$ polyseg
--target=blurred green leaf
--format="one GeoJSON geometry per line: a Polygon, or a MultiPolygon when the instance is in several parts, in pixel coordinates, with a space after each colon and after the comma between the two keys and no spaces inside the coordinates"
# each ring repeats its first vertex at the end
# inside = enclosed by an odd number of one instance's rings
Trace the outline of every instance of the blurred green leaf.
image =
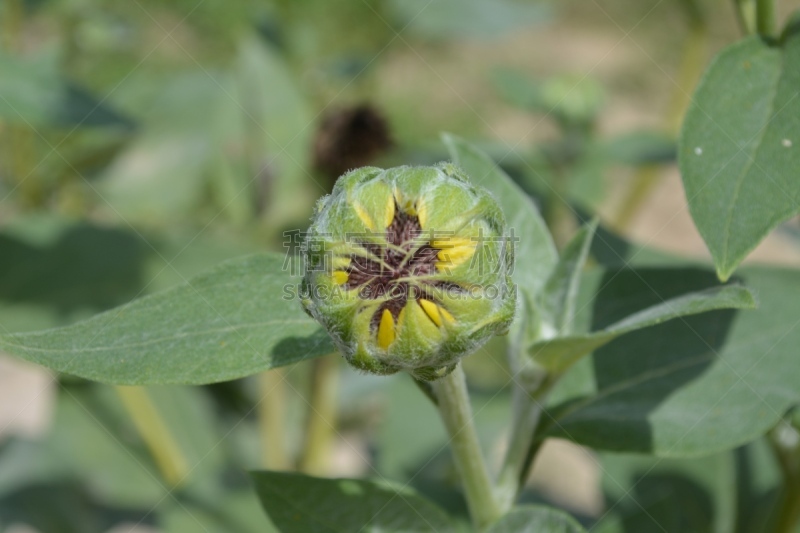
{"type": "Polygon", "coordinates": [[[34,531],[46,533],[106,533],[113,526],[120,523],[135,524],[143,519],[142,513],[100,506],[79,484],[66,482],[28,486],[0,499],[0,526],[15,526],[2,531],[34,531]],[[46,513],[42,510],[46,501],[46,513]]]}
{"type": "MultiPolygon", "coordinates": [[[[436,408],[406,375],[393,378],[373,378],[374,382],[385,383],[376,390],[377,399],[384,408],[375,443],[377,449],[375,465],[381,475],[393,479],[407,481],[426,481],[433,477],[431,458],[441,454],[448,455],[447,437],[436,408]],[[415,434],[415,439],[407,439],[408,434],[415,434]],[[386,385],[386,379],[392,380],[386,385]]],[[[486,448],[491,448],[497,444],[498,435],[503,433],[509,420],[510,404],[510,394],[472,392],[471,399],[473,405],[475,422],[482,445],[486,448]]],[[[475,354],[472,358],[486,358],[490,355],[482,351],[475,354]]],[[[447,466],[451,465],[450,458],[446,457],[447,466]]],[[[362,398],[368,394],[361,393],[362,398]]]]}
{"type": "Polygon", "coordinates": [[[382,420],[379,426],[376,441],[376,466],[381,474],[392,479],[403,480],[410,479],[416,473],[416,467],[424,463],[438,451],[446,447],[447,438],[436,409],[411,380],[403,376],[402,379],[395,378],[379,390],[381,403],[384,408],[382,420]],[[415,439],[405,438],[410,432],[414,432],[415,439]]]}
{"type": "Polygon", "coordinates": [[[736,531],[737,511],[737,476],[734,452],[727,452],[706,457],[690,459],[666,459],[632,455],[602,454],[603,485],[612,513],[592,528],[607,533],[618,532],[657,533],[680,533],[687,532],[730,533],[736,531]]]}
{"type": "Polygon", "coordinates": [[[162,226],[178,220],[183,221],[205,199],[209,168],[215,155],[220,153],[218,112],[225,94],[222,88],[228,79],[224,74],[206,71],[201,68],[158,77],[137,72],[120,88],[119,101],[137,115],[143,130],[101,174],[97,187],[102,202],[101,206],[126,222],[151,226],[162,226]]]}
{"type": "Polygon", "coordinates": [[[534,203],[487,155],[464,140],[450,134],[443,134],[443,140],[448,148],[453,162],[462,168],[470,177],[474,184],[487,188],[498,201],[505,214],[508,226],[513,229],[515,238],[521,239],[515,245],[516,264],[513,279],[532,297],[540,292],[558,260],[558,255],[549,232],[534,203]]]}
{"type": "MultiPolygon", "coordinates": [[[[800,343],[800,329],[795,327],[800,311],[800,272],[779,269],[753,268],[742,272],[743,281],[758,295],[759,309],[744,311],[720,310],[683,318],[620,337],[576,365],[565,375],[567,388],[553,391],[562,403],[551,408],[541,431],[599,449],[653,454],[662,457],[691,457],[725,450],[750,441],[766,432],[800,396],[796,346],[800,343]]],[[[610,271],[604,277],[594,273],[583,281],[582,300],[593,316],[594,329],[604,329],[637,309],[658,304],[685,293],[705,290],[718,284],[714,275],[706,270],[681,268],[610,271]]]]}
{"type": "MultiPolygon", "coordinates": [[[[109,418],[98,414],[95,391],[78,388],[66,388],[59,396],[52,429],[44,440],[14,440],[0,455],[0,496],[27,486],[43,486],[64,482],[80,482],[85,492],[94,500],[110,506],[133,509],[155,505],[168,491],[159,480],[157,472],[145,453],[128,438],[122,438],[109,423],[109,418]]],[[[100,407],[118,421],[125,420],[118,403],[113,396],[107,401],[100,407]]]]}
{"type": "Polygon", "coordinates": [[[261,251],[262,247],[248,240],[246,235],[233,232],[217,232],[209,231],[199,234],[195,232],[178,229],[176,232],[149,234],[144,237],[153,248],[145,266],[146,292],[152,293],[179,285],[191,277],[199,275],[225,261],[261,251]]]}
{"type": "Polygon", "coordinates": [[[228,262],[173,289],[145,297],[66,328],[16,335],[0,335],[0,350],[58,371],[108,383],[123,384],[198,384],[229,380],[333,352],[330,338],[302,311],[297,299],[297,281],[283,271],[283,257],[276,254],[259,254],[228,262]]]}
{"type": "Polygon", "coordinates": [[[107,207],[125,222],[144,222],[149,225],[163,224],[171,219],[183,217],[199,204],[204,194],[204,173],[210,161],[209,156],[211,144],[204,138],[148,135],[131,144],[106,170],[98,188],[103,202],[102,207],[107,207]]]}
{"type": "Polygon", "coordinates": [[[524,506],[515,508],[488,529],[486,533],[581,533],[586,531],[578,522],[565,512],[554,508],[536,505],[538,506],[524,506]]]}
{"type": "MultiPolygon", "coordinates": [[[[595,237],[592,242],[590,250],[591,257],[599,264],[606,268],[617,269],[632,267],[648,267],[683,266],[701,264],[697,259],[683,257],[632,241],[628,240],[606,226],[600,224],[597,229],[595,237]]],[[[590,220],[590,215],[577,208],[576,210],[579,219],[584,223],[590,220]]]]}
{"type": "Polygon", "coordinates": [[[639,311],[601,330],[587,334],[558,337],[537,342],[529,350],[531,357],[544,367],[554,372],[564,371],[582,357],[621,336],[642,329],[652,327],[673,319],[721,309],[751,309],[755,307],[755,300],[748,289],[737,286],[723,286],[690,293],[665,300],[648,308],[639,311]]]}
{"type": "Polygon", "coordinates": [[[507,0],[392,0],[390,5],[399,21],[400,28],[408,24],[412,30],[428,38],[438,40],[459,37],[498,38],[513,30],[534,24],[540,24],[551,18],[550,9],[544,3],[524,2],[507,0]]]}
{"type": "Polygon", "coordinates": [[[713,257],[720,279],[727,279],[750,251],[774,228],[800,211],[800,184],[796,172],[800,165],[800,100],[797,96],[800,85],[800,33],[789,37],[779,46],[770,44],[755,35],[729,47],[719,54],[704,76],[694,95],[683,125],[679,146],[679,162],[691,214],[713,257]]]}
{"type": "Polygon", "coordinates": [[[262,471],[251,473],[262,504],[270,518],[283,533],[305,533],[311,531],[322,533],[334,533],[360,531],[367,533],[422,532],[445,532],[454,530],[449,518],[444,512],[409,489],[379,481],[347,479],[326,479],[310,477],[300,474],[262,471]]]}
{"type": "Polygon", "coordinates": [[[82,223],[64,224],[57,227],[48,242],[38,243],[24,235],[0,233],[0,288],[0,302],[11,303],[46,304],[63,313],[79,309],[100,310],[125,302],[136,295],[143,285],[143,265],[146,258],[144,246],[134,233],[120,229],[104,228],[82,223]]]}
{"type": "MultiPolygon", "coordinates": [[[[764,437],[733,451],[736,464],[736,484],[738,492],[737,499],[738,505],[736,521],[736,533],[763,533],[776,530],[779,507],[784,502],[784,475],[775,457],[775,451],[768,437],[764,437]]],[[[800,524],[796,524],[794,532],[800,531],[800,524]]]]}
{"type": "Polygon", "coordinates": [[[540,87],[528,76],[524,73],[516,69],[504,68],[498,68],[492,72],[491,81],[502,98],[512,105],[519,108],[532,111],[539,110],[540,95],[539,94],[540,87]]]}
{"type": "Polygon", "coordinates": [[[676,157],[676,142],[674,137],[658,131],[644,130],[624,134],[614,137],[603,143],[603,149],[610,160],[618,163],[637,166],[651,164],[666,164],[674,162],[676,157]]]}
{"type": "Polygon", "coordinates": [[[308,217],[315,198],[326,192],[325,188],[316,184],[308,169],[309,149],[314,119],[301,91],[293,79],[289,70],[274,50],[269,47],[264,41],[253,35],[243,39],[240,43],[235,73],[239,90],[237,95],[229,95],[228,103],[244,114],[245,140],[245,152],[249,157],[254,170],[248,181],[260,180],[264,188],[263,198],[268,219],[274,223],[283,223],[304,220],[308,217]]]}
{"type": "Polygon", "coordinates": [[[58,65],[53,58],[46,57],[24,60],[0,54],[0,118],[6,121],[25,124],[33,127],[52,126],[70,127],[77,126],[115,126],[130,128],[132,124],[102,101],[96,100],[84,89],[65,80],[58,71],[58,65]]]}
{"type": "MultiPolygon", "coordinates": [[[[603,205],[608,188],[606,176],[613,163],[603,145],[597,142],[587,142],[580,150],[578,157],[570,167],[568,173],[564,176],[565,182],[564,187],[567,199],[574,205],[587,209],[591,212],[597,212],[603,205]]],[[[550,179],[560,179],[554,176],[550,179]]]]}

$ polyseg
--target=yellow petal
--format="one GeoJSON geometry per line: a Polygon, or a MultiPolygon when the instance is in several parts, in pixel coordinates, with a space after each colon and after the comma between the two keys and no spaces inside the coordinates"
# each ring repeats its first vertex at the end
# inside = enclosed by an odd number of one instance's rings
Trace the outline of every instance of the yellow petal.
{"type": "Polygon", "coordinates": [[[384,229],[388,228],[391,224],[394,219],[395,215],[395,201],[394,196],[390,195],[387,200],[386,208],[384,214],[384,229]]]}
{"type": "Polygon", "coordinates": [[[444,322],[453,323],[454,319],[450,313],[430,300],[421,299],[417,301],[430,319],[437,327],[441,327],[444,322]]]}
{"type": "Polygon", "coordinates": [[[358,203],[354,203],[353,207],[356,213],[359,218],[369,230],[375,232],[377,227],[367,211],[362,205],[358,203]]]}
{"type": "Polygon", "coordinates": [[[471,258],[474,254],[478,244],[476,240],[453,237],[454,238],[436,240],[432,241],[432,246],[440,250],[437,255],[439,262],[436,267],[440,270],[447,268],[456,268],[471,258]]]}
{"type": "Polygon", "coordinates": [[[431,242],[431,246],[440,250],[458,248],[464,247],[475,248],[478,242],[476,239],[453,236],[445,236],[435,239],[431,242]]]}
{"type": "Polygon", "coordinates": [[[391,313],[388,309],[384,309],[379,323],[377,335],[377,343],[379,347],[385,350],[388,348],[395,339],[395,329],[394,320],[391,313]]]}
{"type": "Polygon", "coordinates": [[[344,271],[334,271],[332,275],[333,280],[336,284],[343,285],[347,283],[349,279],[349,274],[344,271]]]}

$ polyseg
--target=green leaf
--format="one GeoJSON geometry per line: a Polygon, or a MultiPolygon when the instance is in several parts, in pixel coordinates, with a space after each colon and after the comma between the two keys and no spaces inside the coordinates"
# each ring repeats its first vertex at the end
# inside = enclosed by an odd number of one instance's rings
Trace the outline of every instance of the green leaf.
{"type": "Polygon", "coordinates": [[[173,289],[145,297],[68,327],[38,332],[0,336],[0,350],[58,371],[107,383],[122,384],[200,384],[229,380],[333,352],[329,337],[301,309],[297,299],[297,280],[283,271],[283,256],[266,253],[230,261],[173,289]]]}
{"type": "Polygon", "coordinates": [[[692,216],[712,255],[720,278],[726,280],[750,251],[775,227],[800,211],[800,182],[797,178],[797,170],[800,166],[800,97],[800,34],[788,37],[781,46],[773,46],[754,36],[727,48],[716,58],[699,85],[685,119],[679,144],[679,163],[692,216]]]}
{"type": "Polygon", "coordinates": [[[311,531],[322,533],[347,533],[358,531],[366,533],[425,532],[445,532],[453,530],[449,517],[440,509],[408,489],[397,487],[385,482],[349,479],[330,479],[316,478],[300,474],[262,471],[252,473],[258,496],[270,519],[282,533],[305,533],[311,531]]]}
{"type": "MultiPolygon", "coordinates": [[[[622,336],[575,365],[565,376],[564,389],[559,385],[553,392],[560,403],[548,409],[548,416],[543,417],[542,433],[600,449],[652,454],[663,457],[693,457],[729,449],[757,438],[776,424],[789,407],[800,401],[800,368],[797,364],[797,347],[800,343],[800,328],[796,327],[800,311],[800,272],[773,268],[747,268],[739,274],[758,297],[759,309],[746,311],[722,310],[686,317],[622,336]]],[[[580,300],[592,314],[595,329],[603,329],[631,312],[691,291],[701,291],[718,284],[713,273],[705,270],[684,268],[680,269],[643,269],[587,275],[580,300]]]]}
{"type": "Polygon", "coordinates": [[[439,40],[456,37],[496,38],[518,28],[533,24],[540,24],[550,18],[550,9],[539,2],[535,4],[505,0],[392,0],[389,5],[400,20],[400,28],[410,24],[412,30],[429,38],[439,40]]]}
{"type": "Polygon", "coordinates": [[[538,342],[529,349],[529,353],[538,363],[554,372],[561,372],[568,368],[579,359],[622,335],[657,325],[676,318],[698,314],[720,309],[751,309],[755,307],[755,301],[750,291],[743,287],[731,285],[691,293],[669,299],[633,314],[603,329],[588,334],[560,337],[538,342]]]}
{"type": "Polygon", "coordinates": [[[563,250],[559,261],[547,282],[542,293],[542,306],[545,323],[550,327],[555,336],[562,337],[572,331],[576,302],[582,274],[593,238],[598,225],[596,219],[579,230],[563,250]]]}
{"type": "Polygon", "coordinates": [[[489,528],[486,533],[580,533],[586,531],[576,520],[566,513],[554,508],[536,505],[537,506],[524,506],[513,509],[499,521],[489,528]]]}
{"type": "Polygon", "coordinates": [[[447,146],[453,162],[461,167],[471,178],[474,183],[484,187],[491,192],[500,204],[505,214],[508,225],[514,232],[514,236],[520,239],[516,244],[516,264],[513,276],[515,282],[531,296],[537,295],[546,282],[558,260],[558,255],[550,234],[535,205],[527,194],[483,152],[464,140],[450,134],[443,134],[443,141],[447,146]]]}
{"type": "Polygon", "coordinates": [[[58,63],[50,57],[42,57],[26,60],[0,55],[0,119],[11,122],[20,123],[34,127],[47,126],[101,126],[114,125],[129,128],[131,123],[102,102],[97,101],[81,88],[66,82],[58,71],[58,63]]]}

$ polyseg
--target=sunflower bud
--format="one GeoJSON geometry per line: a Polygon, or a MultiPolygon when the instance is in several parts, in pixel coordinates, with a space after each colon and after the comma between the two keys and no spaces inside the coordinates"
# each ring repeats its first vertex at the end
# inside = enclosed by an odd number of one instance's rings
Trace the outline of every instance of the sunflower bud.
{"type": "Polygon", "coordinates": [[[476,350],[493,335],[507,332],[516,308],[516,287],[512,284],[513,250],[501,209],[487,191],[470,183],[461,170],[449,163],[430,167],[401,167],[385,170],[367,167],[350,172],[338,180],[332,194],[319,200],[305,245],[306,270],[303,281],[302,302],[307,312],[326,328],[345,357],[354,366],[369,373],[386,374],[407,370],[419,379],[433,380],[447,373],[464,356],[476,350]]]}

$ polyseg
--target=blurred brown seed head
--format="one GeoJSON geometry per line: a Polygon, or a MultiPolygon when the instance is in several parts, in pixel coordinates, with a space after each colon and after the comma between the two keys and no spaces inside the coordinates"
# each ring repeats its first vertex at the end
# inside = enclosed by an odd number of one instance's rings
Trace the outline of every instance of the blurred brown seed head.
{"type": "Polygon", "coordinates": [[[387,121],[379,110],[367,103],[356,106],[339,109],[328,114],[323,120],[316,133],[314,141],[314,168],[326,177],[331,189],[337,178],[349,170],[368,165],[393,145],[387,121]]]}

